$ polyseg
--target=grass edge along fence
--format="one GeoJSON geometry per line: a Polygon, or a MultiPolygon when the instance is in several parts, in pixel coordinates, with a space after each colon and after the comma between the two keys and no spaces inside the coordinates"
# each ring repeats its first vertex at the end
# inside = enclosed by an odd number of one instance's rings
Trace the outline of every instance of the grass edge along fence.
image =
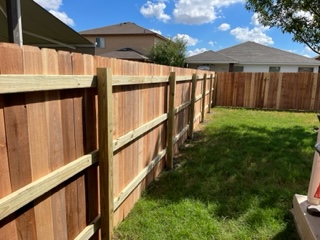
{"type": "MultiPolygon", "coordinates": [[[[139,196],[130,197],[144,180],[146,187],[162,169],[165,161],[168,168],[172,168],[173,155],[177,148],[188,136],[192,137],[194,127],[202,121],[206,110],[210,112],[214,75],[199,71],[187,76],[183,70],[169,67],[158,75],[145,76],[135,72],[135,66],[141,67],[162,68],[161,66],[82,55],[24,46],[24,50],[12,44],[1,44],[0,53],[7,56],[6,61],[0,61],[0,128],[1,180],[3,184],[0,193],[0,217],[1,235],[14,239],[21,237],[27,239],[39,239],[44,235],[49,239],[65,238],[80,239],[99,238],[97,231],[101,229],[101,239],[111,239],[114,226],[126,216],[139,196]],[[118,133],[117,138],[113,137],[114,125],[131,118],[123,115],[113,116],[120,109],[113,109],[112,99],[118,101],[123,100],[134,91],[136,84],[139,93],[148,93],[146,98],[136,97],[144,101],[156,96],[151,96],[148,89],[158,84],[163,92],[162,101],[164,113],[126,132],[118,133]],[[151,160],[144,160],[138,174],[129,178],[113,165],[123,158],[129,158],[135,152],[128,147],[147,137],[137,150],[144,151],[144,143],[153,142],[149,134],[160,126],[162,128],[151,134],[158,137],[158,143],[151,160]],[[96,113],[98,136],[88,131],[96,128],[88,125],[96,113]],[[116,176],[118,181],[127,181],[122,184],[124,188],[115,192],[114,188],[118,183],[113,182],[116,176]],[[40,158],[53,158],[48,170],[40,158]],[[50,166],[60,161],[57,156],[70,159],[57,166],[50,166]],[[88,144],[88,135],[95,143],[91,147],[81,146],[88,144]],[[128,68],[133,74],[120,74],[123,68],[128,68]],[[124,205],[120,216],[114,214],[124,205]],[[58,71],[53,70],[58,58],[58,71]],[[33,175],[23,182],[24,175],[33,175]],[[72,139],[76,141],[75,146],[68,142],[72,139]],[[86,90],[97,88],[97,93],[86,90]],[[68,130],[75,124],[74,128],[69,135],[68,130]],[[66,124],[59,127],[56,121],[66,124]],[[18,69],[20,63],[23,67],[23,71],[18,69]],[[48,149],[40,150],[45,144],[48,149]],[[97,66],[97,76],[93,72],[97,66]],[[98,175],[100,180],[93,181],[98,175]],[[76,153],[69,153],[70,148],[76,153]],[[48,133],[41,132],[44,128],[48,133]],[[46,70],[40,72],[41,67],[46,70]],[[97,150],[93,146],[100,146],[97,150]],[[47,171],[40,172],[41,168],[47,171]],[[44,138],[38,138],[42,134],[44,138]],[[57,152],[61,148],[63,152],[57,152]]],[[[135,158],[139,160],[150,155],[146,154],[135,158]]],[[[156,90],[151,91],[156,94],[156,90]]]]}

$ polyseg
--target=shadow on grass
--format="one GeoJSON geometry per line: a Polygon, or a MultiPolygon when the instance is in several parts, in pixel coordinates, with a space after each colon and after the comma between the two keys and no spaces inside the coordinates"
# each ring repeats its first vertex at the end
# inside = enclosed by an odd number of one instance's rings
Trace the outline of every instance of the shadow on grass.
{"type": "Polygon", "coordinates": [[[178,202],[184,199],[195,199],[206,204],[215,204],[212,214],[220,219],[236,219],[245,215],[245,224],[251,228],[258,230],[261,226],[269,224],[273,221],[282,222],[283,228],[282,232],[276,232],[272,239],[299,239],[290,212],[293,197],[294,193],[306,194],[312,163],[312,148],[317,134],[298,126],[290,128],[276,128],[258,127],[246,125],[239,125],[211,129],[209,125],[203,130],[196,133],[194,140],[186,142],[175,162],[176,170],[169,172],[164,172],[155,183],[150,186],[145,195],[147,199],[165,200],[167,202],[178,202]],[[270,219],[265,222],[265,218],[270,219]]]}

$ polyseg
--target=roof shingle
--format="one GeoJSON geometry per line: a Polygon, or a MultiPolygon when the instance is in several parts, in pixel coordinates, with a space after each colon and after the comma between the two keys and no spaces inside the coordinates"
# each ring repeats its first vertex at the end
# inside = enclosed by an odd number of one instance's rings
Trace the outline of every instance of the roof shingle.
{"type": "Polygon", "coordinates": [[[154,32],[142,27],[135,24],[136,23],[128,22],[123,22],[123,23],[97,28],[92,29],[79,32],[80,34],[85,35],[118,35],[137,34],[150,34],[162,36],[154,32]]]}
{"type": "Polygon", "coordinates": [[[234,59],[238,60],[240,64],[293,64],[316,65],[320,65],[319,61],[286,51],[263,45],[253,42],[249,41],[238,45],[217,51],[217,53],[223,54],[234,59]]]}
{"type": "Polygon", "coordinates": [[[186,62],[189,63],[238,63],[238,61],[232,58],[220,53],[210,50],[199,54],[186,58],[186,62]]]}

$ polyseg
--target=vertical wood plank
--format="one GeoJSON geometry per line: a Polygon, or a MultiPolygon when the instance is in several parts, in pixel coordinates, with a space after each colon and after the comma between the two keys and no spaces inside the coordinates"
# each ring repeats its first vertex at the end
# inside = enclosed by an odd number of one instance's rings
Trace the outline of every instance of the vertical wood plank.
{"type": "MultiPolygon", "coordinates": [[[[0,95],[0,184],[0,198],[4,197],[12,192],[11,185],[9,165],[9,161],[8,157],[7,148],[6,133],[5,128],[4,109],[3,111],[4,106],[3,101],[4,103],[3,95],[0,95]]],[[[8,239],[17,240],[18,238],[17,231],[16,222],[13,217],[15,216],[10,216],[0,221],[0,236],[4,239],[8,239]]]]}
{"type": "Polygon", "coordinates": [[[319,111],[320,109],[320,76],[319,74],[317,75],[318,77],[316,80],[318,84],[317,85],[316,89],[315,102],[314,110],[319,111]]]}
{"type": "Polygon", "coordinates": [[[111,69],[101,68],[97,68],[98,88],[98,110],[99,132],[99,161],[100,181],[101,225],[101,236],[103,240],[106,239],[111,240],[113,233],[113,163],[113,127],[112,104],[112,76],[111,69]]]}
{"type": "Polygon", "coordinates": [[[191,92],[191,102],[189,116],[189,127],[188,136],[191,140],[193,138],[194,126],[195,108],[195,98],[196,90],[197,80],[197,76],[195,73],[192,75],[191,92]]]}
{"type": "MultiPolygon", "coordinates": [[[[73,99],[70,95],[74,92],[68,92],[69,97],[65,96],[68,94],[65,92],[61,92],[61,121],[62,127],[63,149],[64,163],[65,165],[73,161],[76,157],[75,128],[73,99]]],[[[78,199],[77,182],[74,176],[66,183],[65,190],[66,210],[68,239],[72,239],[78,234],[80,230],[78,224],[78,205],[77,203],[78,199]]]]}
{"type": "Polygon", "coordinates": [[[23,57],[24,63],[24,74],[42,74],[43,72],[43,67],[41,54],[41,50],[37,47],[29,46],[25,45],[24,47],[23,45],[23,53],[24,59],[23,57]]]}
{"type": "MultiPolygon", "coordinates": [[[[45,105],[45,94],[42,92],[37,92],[33,93],[27,93],[26,96],[28,112],[28,127],[29,131],[30,151],[32,170],[32,177],[33,181],[48,174],[50,171],[49,165],[48,146],[47,123],[45,105]]],[[[36,227],[38,239],[54,239],[53,227],[52,210],[51,199],[47,194],[35,200],[35,205],[34,209],[36,218],[37,228],[36,227]]]]}
{"type": "Polygon", "coordinates": [[[255,78],[256,74],[254,73],[252,73],[251,80],[250,88],[249,107],[254,108],[255,106],[255,91],[256,83],[255,85],[256,80],[255,78]]]}
{"type": "MultiPolygon", "coordinates": [[[[25,100],[25,93],[21,94],[11,94],[7,96],[6,95],[4,112],[5,116],[5,123],[7,136],[8,152],[10,173],[12,190],[15,191],[32,182],[32,171],[30,161],[29,139],[27,121],[27,110],[25,100]]],[[[14,213],[16,217],[17,231],[19,232],[21,239],[36,239],[36,227],[35,216],[32,202],[14,213]]]]}
{"type": "MultiPolygon", "coordinates": [[[[48,150],[48,144],[47,123],[45,105],[45,92],[32,92],[30,93],[26,93],[26,99],[28,114],[28,125],[30,148],[30,154],[32,170],[32,180],[34,181],[50,172],[48,150]]],[[[54,237],[53,229],[52,208],[51,197],[49,197],[50,193],[36,199],[34,208],[36,221],[36,230],[38,239],[53,239],[54,237]]],[[[41,74],[43,71],[41,52],[40,48],[29,46],[23,46],[24,58],[24,74],[41,74]]]]}
{"type": "Polygon", "coordinates": [[[175,102],[176,80],[176,76],[175,72],[171,72],[170,74],[169,83],[170,86],[169,91],[169,103],[168,108],[169,106],[168,113],[168,121],[167,140],[167,161],[166,166],[169,170],[173,169],[173,160],[174,150],[173,148],[174,126],[175,112],[174,114],[175,102]]]}
{"type": "Polygon", "coordinates": [[[311,97],[310,110],[316,110],[315,107],[316,92],[317,88],[318,77],[318,73],[314,73],[313,76],[312,88],[311,97]]]}
{"type": "Polygon", "coordinates": [[[218,73],[215,73],[213,79],[213,86],[212,101],[212,105],[213,107],[217,105],[217,101],[218,85],[218,73]]]}
{"type": "MultiPolygon", "coordinates": [[[[25,94],[21,93],[22,94],[11,94],[4,96],[4,111],[5,127],[10,174],[12,191],[15,191],[29,183],[32,182],[32,171],[30,161],[29,141],[28,140],[27,111],[25,99],[25,94]]],[[[0,56],[6,56],[0,58],[0,74],[22,74],[24,71],[23,53],[22,48],[15,44],[0,43],[0,56]]],[[[21,239],[32,239],[36,238],[36,227],[35,216],[33,207],[33,203],[31,203],[14,213],[17,230],[21,239]]]]}
{"type": "Polygon", "coordinates": [[[269,89],[270,81],[270,75],[269,73],[265,73],[264,76],[264,81],[265,83],[263,91],[263,108],[266,108],[268,104],[269,89]]]}
{"type": "MultiPolygon", "coordinates": [[[[46,111],[48,142],[49,161],[50,171],[53,171],[64,165],[64,159],[63,140],[62,131],[61,102],[60,91],[51,91],[45,93],[46,105],[46,111]]],[[[54,239],[67,239],[68,235],[66,213],[66,206],[65,189],[63,183],[60,188],[55,189],[52,193],[51,199],[52,205],[53,226],[54,234],[54,239]]],[[[59,64],[58,55],[56,51],[52,49],[41,49],[43,70],[43,74],[59,74],[59,64]]]]}
{"type": "Polygon", "coordinates": [[[203,76],[202,92],[202,101],[201,108],[202,106],[201,113],[201,122],[203,122],[205,117],[205,110],[206,94],[206,85],[207,79],[207,75],[206,72],[203,76]]]}
{"type": "MultiPolygon", "coordinates": [[[[83,120],[83,100],[84,92],[83,88],[78,90],[74,90],[72,95],[73,101],[73,118],[74,126],[75,132],[74,130],[75,148],[75,158],[81,157],[84,153],[83,120]]],[[[85,178],[84,174],[80,174],[76,180],[77,192],[77,204],[76,208],[77,214],[77,222],[79,230],[80,231],[85,228],[87,224],[86,221],[86,205],[85,178]]],[[[72,73],[80,75],[82,74],[91,73],[91,65],[93,65],[90,58],[86,56],[86,62],[83,54],[76,53],[71,53],[72,61],[72,67],[73,65],[72,73]],[[82,67],[74,67],[78,65],[82,67]]]]}
{"type": "Polygon", "coordinates": [[[282,81],[283,73],[279,73],[279,76],[277,90],[276,105],[276,109],[280,109],[281,98],[282,90],[282,81]]]}
{"type": "Polygon", "coordinates": [[[213,83],[213,74],[211,74],[210,77],[210,82],[209,87],[210,87],[209,91],[209,95],[208,108],[208,113],[212,112],[211,111],[212,105],[212,95],[213,89],[212,91],[213,83]]]}
{"type": "MultiPolygon", "coordinates": [[[[86,89],[84,94],[84,98],[83,102],[84,106],[84,112],[83,110],[84,117],[83,121],[84,129],[84,150],[86,154],[98,148],[97,139],[97,104],[96,106],[97,89],[96,88],[92,89],[86,89]]],[[[85,180],[86,200],[86,222],[87,224],[93,221],[99,213],[99,196],[98,163],[86,170],[85,180]]],[[[86,69],[85,74],[90,74],[89,68],[92,68],[92,74],[95,74],[95,64],[104,64],[101,57],[96,57],[84,55],[86,69]]],[[[99,239],[99,231],[93,237],[92,235],[91,240],[99,239]]]]}
{"type": "Polygon", "coordinates": [[[21,47],[15,44],[0,42],[0,74],[21,74],[23,71],[23,67],[22,69],[23,63],[23,55],[21,47]]]}

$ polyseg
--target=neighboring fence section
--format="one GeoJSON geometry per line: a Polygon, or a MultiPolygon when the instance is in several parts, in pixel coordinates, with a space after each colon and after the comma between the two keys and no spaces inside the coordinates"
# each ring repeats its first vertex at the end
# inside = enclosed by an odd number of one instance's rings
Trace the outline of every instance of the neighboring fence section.
{"type": "Polygon", "coordinates": [[[216,101],[217,106],[256,108],[287,110],[320,111],[320,78],[318,73],[216,73],[217,84],[216,101]]]}
{"type": "Polygon", "coordinates": [[[103,225],[102,236],[106,240],[112,233],[112,228],[124,219],[149,183],[161,172],[166,164],[169,169],[173,167],[173,155],[188,136],[192,137],[194,128],[202,121],[206,112],[210,110],[213,86],[215,85],[213,73],[208,72],[126,61],[52,50],[25,46],[21,48],[12,44],[0,43],[0,212],[0,239],[99,239],[98,229],[103,225]]]}

